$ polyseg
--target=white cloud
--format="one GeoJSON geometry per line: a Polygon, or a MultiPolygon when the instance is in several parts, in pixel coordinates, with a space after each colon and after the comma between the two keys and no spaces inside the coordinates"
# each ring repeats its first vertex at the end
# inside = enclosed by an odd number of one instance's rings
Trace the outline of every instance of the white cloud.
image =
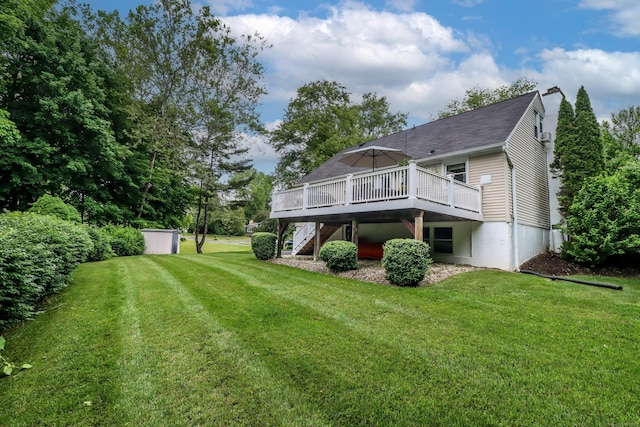
{"type": "MultiPolygon", "coordinates": [[[[359,2],[344,2],[336,6],[328,6],[322,16],[301,15],[295,18],[273,14],[229,16],[223,19],[235,33],[251,34],[257,31],[273,46],[261,54],[260,61],[266,66],[269,94],[264,100],[264,119],[273,121],[281,118],[290,99],[296,97],[296,90],[303,85],[319,79],[334,80],[344,85],[352,94],[355,102],[363,93],[373,92],[386,97],[392,111],[409,113],[409,125],[423,123],[433,119],[452,99],[462,97],[467,89],[477,86],[490,89],[509,84],[522,76],[538,82],[540,91],[558,85],[572,103],[581,84],[586,88],[597,116],[601,119],[607,118],[611,112],[637,103],[640,98],[640,52],[612,52],[588,48],[569,50],[562,48],[540,50],[535,42],[519,52],[524,59],[519,66],[508,67],[498,63],[489,35],[480,32],[460,31],[443,25],[427,13],[378,11],[359,2]]],[[[259,164],[274,163],[277,156],[265,140],[251,140],[251,156],[259,164]]],[[[610,0],[583,0],[582,7],[618,7],[623,3],[610,0]]],[[[549,107],[547,114],[557,113],[552,97],[548,97],[549,107]]],[[[277,127],[277,121],[270,124],[271,128],[277,127]]]]}
{"type": "Polygon", "coordinates": [[[640,52],[608,52],[597,49],[582,49],[570,51],[559,48],[541,51],[540,57],[544,62],[543,73],[549,77],[554,76],[559,80],[574,81],[576,86],[582,85],[594,87],[604,95],[632,96],[637,97],[640,93],[640,52]]]}
{"type": "Polygon", "coordinates": [[[624,37],[631,36],[640,36],[640,25],[637,24],[640,22],[640,3],[636,0],[581,0],[580,7],[599,10],[606,10],[611,12],[610,18],[612,22],[612,32],[617,35],[624,37]]]}
{"type": "MultiPolygon", "coordinates": [[[[297,88],[312,81],[321,79],[334,80],[344,85],[356,96],[366,92],[375,92],[386,96],[406,90],[413,82],[427,79],[432,75],[455,66],[449,55],[466,55],[471,49],[471,44],[476,47],[480,44],[478,37],[472,37],[470,44],[452,29],[442,25],[430,15],[416,12],[395,14],[387,11],[375,11],[362,3],[350,2],[330,9],[326,17],[301,16],[295,19],[273,15],[241,15],[224,18],[225,22],[237,33],[260,33],[273,47],[264,52],[261,58],[268,70],[269,94],[267,101],[288,101],[294,96],[297,88]]],[[[408,112],[404,105],[392,105],[395,111],[401,110],[408,112]]]]}

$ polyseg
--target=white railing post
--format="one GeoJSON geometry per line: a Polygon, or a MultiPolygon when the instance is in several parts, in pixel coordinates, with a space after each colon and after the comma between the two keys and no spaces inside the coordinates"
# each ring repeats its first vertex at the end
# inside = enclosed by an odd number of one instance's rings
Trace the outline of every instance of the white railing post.
{"type": "Polygon", "coordinates": [[[303,204],[302,209],[307,209],[308,205],[308,188],[309,184],[307,183],[305,183],[303,189],[303,204]]]}
{"type": "Polygon", "coordinates": [[[416,199],[418,191],[417,192],[418,186],[418,175],[417,166],[415,160],[409,160],[409,175],[408,179],[409,191],[408,193],[409,199],[416,199]]]}
{"type": "Polygon", "coordinates": [[[449,176],[448,178],[449,180],[449,197],[448,201],[450,206],[453,207],[455,207],[454,198],[454,181],[455,183],[453,176],[449,176]]]}
{"type": "Polygon", "coordinates": [[[353,190],[352,179],[353,175],[349,174],[346,178],[346,189],[345,187],[346,194],[345,205],[350,205],[353,201],[353,190]]]}

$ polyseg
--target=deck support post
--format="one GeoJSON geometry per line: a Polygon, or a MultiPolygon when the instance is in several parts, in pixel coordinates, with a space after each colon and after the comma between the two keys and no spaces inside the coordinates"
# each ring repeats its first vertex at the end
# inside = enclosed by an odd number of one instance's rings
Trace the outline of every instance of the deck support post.
{"type": "Polygon", "coordinates": [[[358,221],[354,218],[351,223],[351,234],[350,239],[351,237],[351,242],[355,244],[357,247],[358,243],[358,221]]]}
{"type": "Polygon", "coordinates": [[[414,222],[414,229],[415,231],[414,236],[415,240],[422,241],[423,239],[423,223],[424,211],[421,211],[419,215],[415,217],[414,222]]]}
{"type": "Polygon", "coordinates": [[[315,221],[315,235],[313,257],[313,261],[317,261],[319,258],[319,254],[321,243],[320,228],[320,222],[315,221]]]}

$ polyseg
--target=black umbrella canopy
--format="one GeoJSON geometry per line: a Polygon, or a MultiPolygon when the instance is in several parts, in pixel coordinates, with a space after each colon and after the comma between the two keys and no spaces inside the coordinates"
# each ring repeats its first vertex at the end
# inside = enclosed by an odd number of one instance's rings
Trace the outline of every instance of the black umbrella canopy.
{"type": "Polygon", "coordinates": [[[380,146],[367,146],[343,153],[340,159],[341,162],[353,167],[369,167],[374,170],[377,168],[396,165],[403,160],[410,158],[402,150],[389,148],[380,146]]]}

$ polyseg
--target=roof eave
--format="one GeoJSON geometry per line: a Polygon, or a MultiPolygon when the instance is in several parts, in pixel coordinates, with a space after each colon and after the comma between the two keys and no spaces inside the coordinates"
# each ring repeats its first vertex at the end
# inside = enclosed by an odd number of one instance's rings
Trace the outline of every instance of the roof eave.
{"type": "Polygon", "coordinates": [[[416,163],[421,164],[428,163],[435,160],[439,160],[438,161],[449,158],[462,157],[467,157],[473,155],[478,155],[489,154],[501,151],[502,147],[506,145],[506,141],[480,147],[476,147],[468,149],[451,152],[444,153],[440,154],[436,154],[420,159],[416,159],[416,163]]]}

